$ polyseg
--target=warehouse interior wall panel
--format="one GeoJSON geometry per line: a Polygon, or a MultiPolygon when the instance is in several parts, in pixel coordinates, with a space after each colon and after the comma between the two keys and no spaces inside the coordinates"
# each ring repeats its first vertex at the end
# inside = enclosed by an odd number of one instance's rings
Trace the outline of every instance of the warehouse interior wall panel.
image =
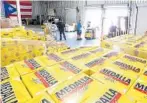
{"type": "MultiPolygon", "coordinates": [[[[79,9],[79,13],[76,13],[76,17],[77,21],[80,20],[84,23],[85,17],[85,8],[90,6],[95,7],[100,7],[103,3],[104,5],[104,7],[115,6],[115,5],[118,6],[122,7],[123,6],[127,6],[129,2],[130,1],[124,0],[112,1],[108,0],[102,1],[88,1],[86,0],[82,1],[32,1],[33,8],[32,13],[33,11],[33,18],[36,18],[37,14],[44,15],[48,14],[49,10],[52,9],[56,9],[56,16],[62,17],[65,22],[66,18],[66,15],[65,17],[66,11],[65,7],[66,8],[69,8],[76,9],[77,6],[79,9]]],[[[144,21],[146,20],[147,14],[145,13],[147,9],[147,1],[136,1],[138,2],[133,1],[131,15],[130,21],[131,25],[130,31],[131,29],[131,33],[134,33],[135,29],[136,13],[136,2],[138,6],[138,16],[137,23],[136,34],[140,34],[144,33],[145,30],[147,26],[146,25],[144,21]]],[[[72,20],[72,17],[71,18],[72,20]]]]}
{"type": "Polygon", "coordinates": [[[138,14],[137,23],[137,27],[136,34],[144,34],[144,33],[147,29],[147,25],[146,21],[147,17],[147,12],[146,14],[147,10],[147,6],[139,6],[138,9],[138,14]]]}
{"type": "Polygon", "coordinates": [[[66,23],[69,24],[76,23],[76,17],[77,13],[76,15],[76,9],[71,9],[73,8],[69,9],[65,9],[66,15],[65,14],[66,18],[65,16],[66,20],[66,23]]]}

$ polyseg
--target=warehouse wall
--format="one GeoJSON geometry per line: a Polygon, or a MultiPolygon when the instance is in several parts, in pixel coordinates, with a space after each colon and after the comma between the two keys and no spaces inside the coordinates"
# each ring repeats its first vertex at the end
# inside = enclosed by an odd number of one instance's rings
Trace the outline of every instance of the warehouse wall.
{"type": "MultiPolygon", "coordinates": [[[[66,9],[70,8],[75,9],[77,8],[75,7],[79,7],[79,11],[80,11],[76,16],[77,20],[81,18],[79,17],[83,18],[84,16],[83,17],[84,13],[83,10],[85,3],[84,1],[49,1],[48,3],[48,7],[56,10],[56,16],[61,16],[59,17],[63,18],[64,22],[66,18],[65,19],[66,15],[65,17],[66,13],[66,9]]],[[[70,16],[74,16],[76,15],[72,15],[70,16]]]]}
{"type": "Polygon", "coordinates": [[[49,1],[43,1],[45,2],[33,0],[32,3],[32,18],[36,18],[37,15],[45,15],[47,11],[47,2],[49,1]]]}
{"type": "MultiPolygon", "coordinates": [[[[110,0],[106,1],[90,1],[84,0],[82,1],[49,1],[48,4],[48,8],[51,8],[56,10],[56,15],[62,17],[64,20],[65,22],[66,17],[65,19],[66,15],[65,17],[66,13],[66,10],[64,9],[69,8],[76,9],[77,6],[79,9],[79,13],[77,13],[76,17],[78,22],[79,19],[82,20],[82,22],[84,22],[85,16],[85,7],[97,7],[99,6],[100,8],[101,4],[105,4],[110,5],[108,4],[112,5],[115,4],[113,5],[118,4],[126,4],[129,2],[125,0],[117,1],[113,2],[115,1],[108,1],[110,0]]],[[[72,14],[71,16],[73,16],[72,14]]]]}
{"type": "Polygon", "coordinates": [[[145,6],[139,6],[138,9],[138,14],[137,23],[137,27],[136,34],[143,34],[146,30],[147,32],[147,5],[143,5],[145,6]]]}
{"type": "Polygon", "coordinates": [[[132,33],[135,33],[136,30],[136,34],[138,34],[139,35],[144,33],[147,29],[147,22],[146,21],[147,15],[146,10],[147,12],[147,3],[139,3],[141,4],[137,4],[138,10],[138,14],[136,18],[137,11],[136,4],[133,4],[132,6],[132,10],[131,14],[132,12],[131,21],[131,29],[132,33]],[[136,24],[136,28],[135,26],[136,24]]]}
{"type": "Polygon", "coordinates": [[[3,18],[5,18],[4,7],[2,1],[0,1],[0,8],[1,6],[0,11],[0,19],[3,18]]]}
{"type": "MultiPolygon", "coordinates": [[[[36,16],[36,15],[41,14],[41,15],[50,14],[50,12],[52,12],[55,8],[55,15],[62,17],[65,22],[66,16],[66,11],[65,9],[69,8],[76,9],[76,7],[78,7],[80,12],[76,15],[77,20],[81,19],[82,21],[83,22],[84,22],[85,16],[85,11],[86,9],[84,8],[91,7],[96,7],[100,6],[99,7],[103,4],[105,4],[105,6],[114,5],[127,5],[128,1],[124,0],[118,1],[88,1],[84,0],[86,1],[33,1],[33,18],[37,17],[36,16]]],[[[138,4],[139,4],[138,16],[137,23],[136,34],[140,34],[145,33],[143,32],[147,29],[146,26],[147,28],[147,23],[143,22],[146,21],[147,15],[146,10],[147,12],[147,6],[146,2],[142,3],[139,2],[138,4]]],[[[135,4],[133,4],[131,14],[131,30],[133,34],[135,31],[136,12],[136,8],[135,4]]],[[[70,16],[75,16],[73,15],[72,15],[70,16]]]]}

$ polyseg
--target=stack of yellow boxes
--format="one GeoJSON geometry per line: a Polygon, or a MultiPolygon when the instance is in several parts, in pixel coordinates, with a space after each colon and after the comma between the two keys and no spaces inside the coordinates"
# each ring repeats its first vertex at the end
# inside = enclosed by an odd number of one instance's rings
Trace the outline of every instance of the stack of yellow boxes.
{"type": "MultiPolygon", "coordinates": [[[[52,52],[45,55],[34,57],[30,59],[26,59],[6,66],[1,67],[1,80],[0,84],[2,89],[1,91],[0,102],[5,103],[9,103],[13,102],[20,103],[147,103],[147,60],[142,58],[123,53],[115,50],[111,50],[98,47],[82,47],[78,48],[66,50],[58,50],[61,52],[52,52]]],[[[36,55],[40,49],[41,52],[44,49],[40,47],[35,47],[36,55]]],[[[32,46],[30,45],[23,50],[33,52],[31,50],[32,46]]],[[[17,42],[8,41],[14,45],[19,43],[17,42]]],[[[122,36],[120,39],[129,38],[131,37],[122,36]]],[[[9,51],[5,48],[2,52],[6,55],[5,51],[9,51]]],[[[2,44],[4,47],[8,42],[2,44]]],[[[19,48],[25,48],[24,44],[23,46],[19,48]]],[[[11,51],[14,49],[12,48],[9,50],[11,51]]],[[[147,48],[142,46],[140,47],[147,48]]]]}
{"type": "Polygon", "coordinates": [[[120,36],[113,38],[102,41],[101,46],[105,48],[113,49],[114,48],[118,48],[125,53],[126,53],[136,56],[146,59],[147,59],[147,51],[146,47],[147,49],[147,44],[146,39],[147,41],[147,35],[140,36],[126,35],[124,36],[120,36]]]}
{"type": "Polygon", "coordinates": [[[14,62],[23,60],[36,57],[37,56],[43,55],[45,52],[44,42],[34,41],[30,40],[16,39],[3,39],[2,37],[1,53],[2,65],[4,65],[2,66],[7,65],[14,62]]]}
{"type": "Polygon", "coordinates": [[[4,38],[22,39],[33,40],[40,40],[45,41],[45,36],[44,35],[40,35],[40,34],[33,32],[35,31],[29,30],[25,30],[25,28],[23,27],[16,27],[18,28],[14,28],[7,30],[9,29],[2,29],[0,33],[1,37],[4,38]]]}

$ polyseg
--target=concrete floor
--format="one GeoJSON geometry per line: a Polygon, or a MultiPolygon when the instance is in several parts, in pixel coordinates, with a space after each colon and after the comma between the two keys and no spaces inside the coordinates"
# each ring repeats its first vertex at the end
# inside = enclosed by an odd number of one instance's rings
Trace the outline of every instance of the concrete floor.
{"type": "MultiPolygon", "coordinates": [[[[84,46],[99,46],[100,44],[100,39],[98,38],[100,37],[99,35],[97,39],[91,40],[86,40],[84,35],[84,31],[82,35],[82,40],[78,41],[76,40],[77,38],[77,33],[75,32],[65,32],[65,33],[67,40],[65,40],[67,41],[63,40],[63,37],[62,37],[62,41],[64,41],[69,47],[74,48],[84,46]]],[[[41,29],[41,26],[35,26],[31,25],[33,26],[25,26],[25,28],[29,30],[30,29],[37,32],[43,33],[43,29],[41,29]]],[[[57,41],[59,41],[60,35],[59,37],[59,32],[55,33],[55,34],[57,38],[57,41]]]]}

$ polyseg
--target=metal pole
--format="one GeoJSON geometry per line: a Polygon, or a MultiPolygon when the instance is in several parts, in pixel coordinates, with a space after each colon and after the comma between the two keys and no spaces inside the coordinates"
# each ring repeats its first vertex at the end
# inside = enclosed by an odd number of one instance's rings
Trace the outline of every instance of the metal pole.
{"type": "Polygon", "coordinates": [[[138,7],[136,3],[136,14],[135,27],[134,34],[136,35],[137,26],[138,16],[138,7]]]}
{"type": "Polygon", "coordinates": [[[101,39],[103,39],[104,33],[103,29],[104,27],[103,28],[104,24],[105,12],[105,10],[104,5],[101,5],[102,14],[101,15],[101,39]]]}
{"type": "Polygon", "coordinates": [[[17,16],[19,25],[22,26],[21,16],[20,7],[20,0],[16,0],[17,10],[17,16]]]}

